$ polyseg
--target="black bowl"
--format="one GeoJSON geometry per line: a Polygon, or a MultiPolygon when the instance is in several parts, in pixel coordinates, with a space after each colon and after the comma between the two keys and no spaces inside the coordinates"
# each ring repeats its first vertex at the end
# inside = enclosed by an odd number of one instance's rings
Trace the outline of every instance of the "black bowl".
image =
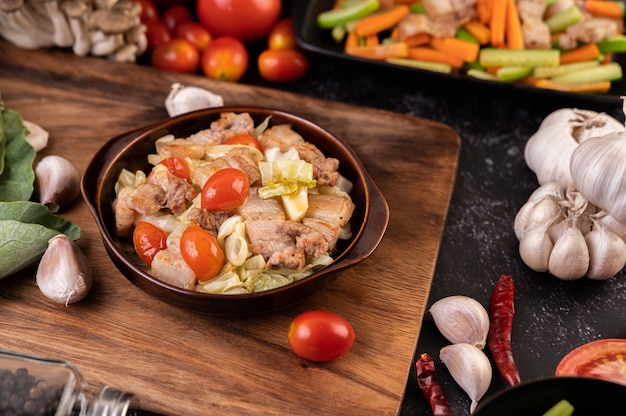
{"type": "Polygon", "coordinates": [[[326,286],[337,278],[338,272],[354,265],[368,257],[376,248],[384,235],[389,219],[389,208],[383,195],[370,178],[358,157],[342,140],[320,126],[299,116],[282,111],[258,107],[222,107],[202,110],[174,117],[144,128],[117,136],[106,143],[94,156],[83,175],[81,190],[101,233],[104,245],[111,259],[124,276],[141,289],[159,299],[182,308],[209,314],[229,316],[250,314],[278,309],[292,304],[326,286]],[[308,141],[316,145],[325,155],[337,158],[340,162],[339,172],[354,184],[351,197],[356,206],[351,222],[352,238],[341,243],[333,263],[303,279],[282,287],[262,292],[247,294],[220,295],[203,293],[182,289],[163,282],[151,276],[137,256],[130,240],[118,237],[114,233],[114,216],[111,204],[115,198],[114,185],[122,169],[148,171],[147,155],[154,152],[155,141],[164,135],[173,134],[177,137],[184,137],[208,127],[223,112],[249,113],[257,125],[271,115],[270,125],[289,124],[308,141]]]}

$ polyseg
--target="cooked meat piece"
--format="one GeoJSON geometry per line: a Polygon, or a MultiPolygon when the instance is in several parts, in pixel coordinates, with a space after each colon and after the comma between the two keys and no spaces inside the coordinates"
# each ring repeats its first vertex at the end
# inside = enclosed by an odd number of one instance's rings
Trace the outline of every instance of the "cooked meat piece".
{"type": "Polygon", "coordinates": [[[422,0],[422,4],[426,13],[431,19],[435,20],[440,18],[454,15],[454,10],[452,4],[450,0],[422,0]]]}
{"type": "Polygon", "coordinates": [[[268,268],[269,268],[275,265],[278,266],[284,266],[293,269],[302,270],[305,264],[306,258],[304,250],[296,248],[295,246],[291,246],[280,252],[273,253],[270,257],[266,262],[268,268]]]}
{"type": "Polygon", "coordinates": [[[218,158],[207,164],[195,168],[192,180],[192,182],[202,188],[206,182],[213,174],[222,169],[227,168],[235,168],[240,170],[246,174],[251,186],[260,184],[261,180],[261,174],[257,163],[251,150],[246,149],[242,147],[238,147],[233,149],[223,156],[218,158]]]}
{"type": "Polygon", "coordinates": [[[531,49],[551,49],[551,36],[549,28],[545,22],[538,20],[525,20],[522,24],[522,30],[525,47],[531,49]]]}
{"type": "Polygon", "coordinates": [[[295,145],[304,143],[305,141],[303,137],[292,129],[290,124],[282,124],[271,127],[265,130],[259,138],[259,142],[264,149],[275,147],[279,147],[282,153],[286,151],[295,145]]]}
{"type": "Polygon", "coordinates": [[[167,169],[158,164],[158,168],[153,170],[152,174],[148,175],[147,182],[161,188],[165,193],[166,202],[164,206],[168,208],[176,215],[180,215],[190,206],[192,201],[198,194],[198,189],[183,179],[174,175],[167,169]]]}
{"type": "Polygon", "coordinates": [[[262,199],[258,196],[258,187],[251,187],[249,196],[245,202],[238,209],[238,213],[246,220],[256,221],[257,220],[276,220],[283,221],[286,219],[286,215],[282,205],[276,198],[262,199]]]}
{"type": "Polygon", "coordinates": [[[547,5],[545,0],[518,0],[517,5],[519,16],[522,22],[527,21],[542,21],[547,5]]]}
{"type": "Polygon", "coordinates": [[[557,0],[553,3],[547,8],[544,18],[548,18],[563,11],[568,8],[575,4],[575,0],[557,0]]]}
{"type": "Polygon", "coordinates": [[[188,221],[192,223],[200,225],[204,229],[216,235],[217,235],[220,227],[225,220],[229,218],[229,214],[224,212],[212,211],[207,210],[202,208],[192,208],[187,216],[188,221]]]}
{"type": "Polygon", "coordinates": [[[300,158],[312,164],[313,166],[313,175],[319,186],[333,186],[336,184],[338,177],[338,173],[339,161],[335,158],[330,157],[326,158],[322,152],[314,145],[311,143],[307,142],[295,146],[300,158]]]}
{"type": "Polygon", "coordinates": [[[216,145],[233,136],[246,133],[251,135],[254,130],[254,122],[248,113],[242,113],[238,114],[230,112],[228,113],[222,113],[219,119],[211,123],[210,128],[198,132],[189,136],[188,140],[205,145],[216,145]]]}
{"type": "Polygon", "coordinates": [[[588,17],[579,22],[566,28],[564,33],[559,38],[559,43],[560,47],[567,50],[575,48],[579,42],[586,43],[596,43],[600,41],[620,34],[623,30],[623,22],[612,19],[604,18],[588,17]]]}
{"type": "Polygon", "coordinates": [[[286,221],[284,225],[286,233],[295,239],[296,247],[298,249],[302,249],[307,257],[312,256],[317,257],[330,251],[330,248],[326,240],[323,235],[314,229],[300,222],[286,221]]]}
{"type": "Polygon", "coordinates": [[[116,221],[116,235],[121,236],[127,235],[130,231],[133,225],[135,219],[136,213],[143,215],[149,215],[158,212],[164,205],[166,201],[166,194],[160,187],[149,183],[145,183],[135,187],[126,187],[121,189],[113,205],[116,221]]]}
{"type": "Polygon", "coordinates": [[[333,195],[315,194],[309,194],[309,207],[305,215],[305,218],[315,218],[341,227],[347,224],[351,217],[354,210],[355,206],[349,197],[333,195]]]}
{"type": "Polygon", "coordinates": [[[333,224],[314,218],[303,218],[302,223],[313,229],[321,234],[327,242],[330,250],[334,249],[337,243],[339,236],[341,232],[341,228],[337,225],[333,224]]]}
{"type": "Polygon", "coordinates": [[[475,17],[476,15],[475,7],[476,3],[476,0],[451,0],[451,5],[454,11],[456,18],[459,22],[465,22],[475,17]]]}
{"type": "Polygon", "coordinates": [[[176,157],[183,159],[188,157],[192,159],[202,159],[205,155],[205,146],[186,139],[179,139],[181,138],[170,141],[161,142],[157,141],[156,144],[157,153],[163,158],[176,157]]]}
{"type": "Polygon", "coordinates": [[[195,290],[196,276],[185,262],[182,257],[178,256],[168,248],[158,252],[153,259],[151,266],[150,274],[160,280],[171,285],[184,289],[191,290],[195,290]]]}
{"type": "Polygon", "coordinates": [[[397,24],[398,32],[398,39],[401,41],[420,33],[433,34],[433,21],[425,14],[409,13],[397,24]]]}
{"type": "Polygon", "coordinates": [[[274,220],[258,220],[256,221],[246,221],[246,230],[247,236],[250,242],[250,249],[253,253],[262,255],[266,260],[268,268],[274,265],[284,265],[301,269],[305,263],[304,250],[296,250],[295,242],[294,238],[287,233],[284,225],[286,221],[274,220]]]}

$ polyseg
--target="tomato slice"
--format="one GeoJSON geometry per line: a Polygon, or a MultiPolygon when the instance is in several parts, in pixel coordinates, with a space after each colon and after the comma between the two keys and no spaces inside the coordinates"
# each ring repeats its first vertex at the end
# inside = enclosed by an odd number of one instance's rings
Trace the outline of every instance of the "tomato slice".
{"type": "Polygon", "coordinates": [[[211,176],[203,186],[201,198],[201,204],[202,208],[213,211],[228,211],[237,208],[245,202],[250,192],[250,187],[249,180],[245,173],[238,169],[232,168],[226,168],[218,171],[211,176]]]}
{"type": "Polygon", "coordinates": [[[599,378],[619,383],[626,384],[626,339],[604,339],[585,344],[573,350],[562,359],[556,368],[555,375],[560,376],[583,376],[599,378]]]}
{"type": "Polygon", "coordinates": [[[133,232],[133,243],[136,252],[141,261],[150,267],[154,258],[158,252],[166,248],[167,234],[160,228],[148,222],[140,221],[137,224],[133,232]]]}
{"type": "Polygon", "coordinates": [[[224,254],[215,236],[202,228],[198,224],[193,224],[186,228],[181,235],[180,244],[181,255],[186,263],[196,275],[199,281],[205,282],[215,277],[224,265],[224,254]]]}
{"type": "Polygon", "coordinates": [[[170,173],[189,182],[191,181],[191,172],[189,167],[185,161],[177,157],[169,157],[164,159],[159,163],[166,167],[170,173]]]}
{"type": "Polygon", "coordinates": [[[257,138],[250,134],[245,133],[241,133],[228,138],[222,143],[232,145],[237,144],[244,145],[256,148],[257,150],[262,151],[261,145],[257,138]]]}

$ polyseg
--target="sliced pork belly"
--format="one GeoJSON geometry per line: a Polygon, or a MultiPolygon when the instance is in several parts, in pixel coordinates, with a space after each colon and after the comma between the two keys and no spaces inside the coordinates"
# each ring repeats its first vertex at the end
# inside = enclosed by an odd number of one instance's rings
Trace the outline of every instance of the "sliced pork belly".
{"type": "Polygon", "coordinates": [[[257,220],[274,220],[283,221],[287,218],[285,212],[279,200],[275,198],[265,199],[261,199],[258,195],[258,187],[250,187],[250,193],[247,199],[238,209],[238,214],[242,216],[246,220],[256,221],[257,220]]]}
{"type": "Polygon", "coordinates": [[[228,113],[222,113],[220,119],[216,120],[212,122],[210,128],[198,132],[188,137],[189,141],[205,145],[216,145],[233,136],[240,134],[252,134],[254,130],[254,122],[248,113],[244,113],[238,114],[230,112],[228,113]]]}
{"type": "Polygon", "coordinates": [[[177,255],[168,248],[158,252],[152,261],[150,273],[156,278],[174,286],[189,290],[195,290],[196,277],[193,272],[181,257],[177,255]]]}
{"type": "Polygon", "coordinates": [[[305,215],[305,218],[314,218],[342,227],[346,225],[350,219],[354,210],[355,206],[349,197],[336,195],[316,194],[309,194],[309,207],[305,215]]]}

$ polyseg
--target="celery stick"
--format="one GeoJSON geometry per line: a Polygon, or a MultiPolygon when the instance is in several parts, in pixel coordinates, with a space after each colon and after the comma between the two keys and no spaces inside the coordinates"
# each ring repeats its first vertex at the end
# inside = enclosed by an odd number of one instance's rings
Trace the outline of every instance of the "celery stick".
{"type": "Polygon", "coordinates": [[[355,2],[344,8],[330,10],[320,13],[317,17],[318,28],[327,29],[340,25],[344,25],[349,22],[362,18],[379,9],[380,5],[378,0],[364,0],[355,2]]]}
{"type": "Polygon", "coordinates": [[[604,53],[609,52],[615,52],[617,53],[622,52],[626,52],[626,36],[622,35],[619,35],[603,40],[597,43],[599,50],[604,53]]]}
{"type": "Polygon", "coordinates": [[[504,81],[512,81],[520,79],[526,76],[531,75],[533,71],[533,67],[515,66],[505,66],[507,67],[502,67],[497,70],[496,76],[499,80],[504,81]]]}
{"type": "Polygon", "coordinates": [[[553,82],[570,83],[596,82],[607,81],[612,81],[621,79],[622,75],[622,71],[621,66],[617,63],[608,63],[610,64],[605,64],[594,67],[581,69],[577,71],[572,71],[552,78],[553,82]]]}
{"type": "Polygon", "coordinates": [[[341,25],[340,25],[333,27],[331,32],[332,34],[333,39],[338,43],[342,42],[346,34],[345,26],[341,25]]]}
{"type": "Polygon", "coordinates": [[[568,400],[563,399],[557,403],[551,408],[542,415],[545,416],[570,416],[574,413],[574,408],[572,404],[567,401],[568,400]]]}
{"type": "Polygon", "coordinates": [[[459,28],[456,33],[455,37],[472,43],[479,43],[477,39],[471,34],[466,30],[462,28],[459,28]]]}
{"type": "Polygon", "coordinates": [[[419,14],[423,14],[425,13],[425,9],[421,1],[420,1],[418,2],[417,2],[409,4],[409,8],[412,14],[413,13],[419,14]]]}
{"type": "Polygon", "coordinates": [[[595,67],[600,65],[600,61],[596,60],[577,62],[567,64],[563,64],[556,67],[535,67],[533,75],[537,78],[550,78],[562,75],[569,72],[587,68],[595,67]]]}
{"type": "Polygon", "coordinates": [[[410,67],[415,68],[428,70],[437,72],[448,73],[452,73],[452,68],[450,65],[442,63],[429,62],[411,59],[405,58],[390,58],[385,61],[388,63],[410,67]]]}
{"type": "Polygon", "coordinates": [[[582,12],[577,5],[572,5],[566,9],[552,16],[545,21],[551,33],[556,33],[562,31],[569,26],[578,22],[583,18],[582,12]]]}
{"type": "Polygon", "coordinates": [[[483,70],[477,69],[476,68],[472,68],[467,71],[467,75],[474,78],[493,81],[499,81],[497,77],[483,70]]]}
{"type": "Polygon", "coordinates": [[[484,67],[520,66],[529,67],[536,67],[540,66],[551,67],[555,67],[559,65],[560,51],[553,49],[519,50],[515,50],[491,48],[482,48],[479,54],[479,64],[484,67]]]}

